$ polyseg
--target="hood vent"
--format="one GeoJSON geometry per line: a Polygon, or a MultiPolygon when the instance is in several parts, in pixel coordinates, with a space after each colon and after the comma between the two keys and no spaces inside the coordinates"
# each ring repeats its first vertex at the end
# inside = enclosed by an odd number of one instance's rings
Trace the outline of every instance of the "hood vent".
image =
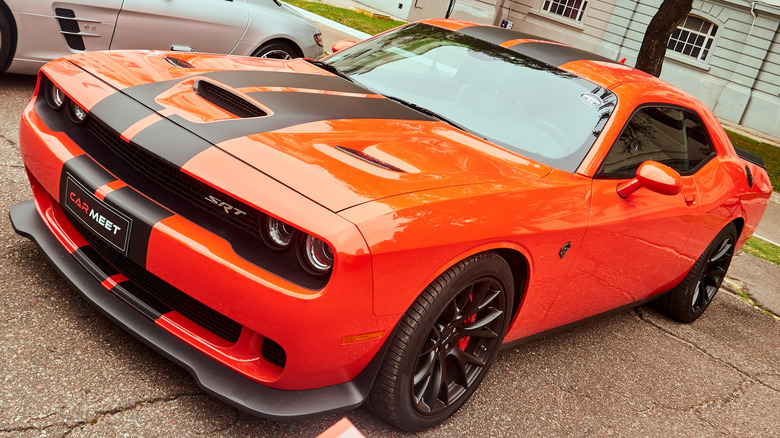
{"type": "Polygon", "coordinates": [[[179,68],[193,69],[195,67],[190,63],[188,62],[175,57],[167,56],[164,58],[172,65],[179,68]]]}
{"type": "Polygon", "coordinates": [[[253,103],[233,92],[213,83],[203,80],[197,80],[193,86],[195,93],[203,99],[228,112],[240,118],[250,118],[267,116],[267,112],[253,103]]]}
{"type": "Polygon", "coordinates": [[[364,161],[386,169],[402,173],[406,173],[406,171],[398,167],[385,162],[374,157],[364,152],[350,148],[341,146],[335,146],[335,148],[352,156],[359,159],[364,161]]]}

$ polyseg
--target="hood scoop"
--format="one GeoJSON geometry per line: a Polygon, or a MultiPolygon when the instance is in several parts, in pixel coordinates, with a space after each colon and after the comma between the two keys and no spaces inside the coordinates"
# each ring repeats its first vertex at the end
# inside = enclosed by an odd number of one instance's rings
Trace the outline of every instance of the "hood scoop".
{"type": "Polygon", "coordinates": [[[269,115],[266,111],[238,94],[206,80],[198,80],[193,84],[193,89],[196,94],[205,100],[229,113],[241,118],[248,118],[263,117],[269,115]]]}
{"type": "Polygon", "coordinates": [[[335,149],[339,150],[345,153],[361,160],[385,169],[397,172],[406,173],[406,171],[398,167],[391,164],[385,162],[362,151],[342,146],[335,146],[335,149]]]}
{"type": "Polygon", "coordinates": [[[176,67],[180,68],[193,69],[194,67],[192,64],[184,60],[174,57],[170,56],[166,56],[165,58],[167,62],[176,67]]]}

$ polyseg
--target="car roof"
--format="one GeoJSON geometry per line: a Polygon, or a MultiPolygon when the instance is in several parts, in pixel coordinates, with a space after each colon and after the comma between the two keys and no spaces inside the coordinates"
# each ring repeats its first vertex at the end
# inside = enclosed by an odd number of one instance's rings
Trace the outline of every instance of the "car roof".
{"type": "Polygon", "coordinates": [[[447,19],[431,19],[422,22],[430,25],[448,29],[486,41],[576,75],[614,92],[620,96],[624,93],[616,89],[621,85],[633,83],[631,87],[621,87],[631,89],[631,94],[635,94],[635,89],[643,89],[645,96],[652,101],[674,103],[699,109],[701,103],[691,95],[658,78],[617,61],[603,56],[544,38],[514,30],[464,21],[447,19]]]}

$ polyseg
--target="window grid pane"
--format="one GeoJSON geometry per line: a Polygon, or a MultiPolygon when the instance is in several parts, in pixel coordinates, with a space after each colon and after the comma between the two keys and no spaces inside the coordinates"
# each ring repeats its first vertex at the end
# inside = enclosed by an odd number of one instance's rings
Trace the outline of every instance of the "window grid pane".
{"type": "Polygon", "coordinates": [[[584,11],[587,5],[587,1],[581,0],[546,0],[542,8],[543,11],[558,15],[578,21],[581,21],[584,15],[584,11]]]}
{"type": "Polygon", "coordinates": [[[667,45],[667,49],[689,56],[693,57],[701,61],[705,61],[717,30],[717,25],[700,18],[688,15],[672,34],[667,45]]]}

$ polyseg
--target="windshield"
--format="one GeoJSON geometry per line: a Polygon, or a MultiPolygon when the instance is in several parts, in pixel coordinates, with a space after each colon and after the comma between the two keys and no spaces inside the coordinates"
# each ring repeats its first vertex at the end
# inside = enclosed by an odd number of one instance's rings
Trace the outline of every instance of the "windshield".
{"type": "Polygon", "coordinates": [[[604,126],[616,103],[616,97],[610,91],[558,68],[486,41],[456,32],[420,23],[416,23],[346,49],[325,60],[356,82],[380,94],[424,108],[463,129],[505,148],[548,165],[571,172],[575,171],[604,126]]]}

